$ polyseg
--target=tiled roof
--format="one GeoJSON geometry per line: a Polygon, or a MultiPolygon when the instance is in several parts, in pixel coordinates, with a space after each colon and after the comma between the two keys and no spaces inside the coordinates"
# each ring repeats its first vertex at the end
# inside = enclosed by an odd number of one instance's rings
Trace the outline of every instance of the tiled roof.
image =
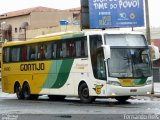
{"type": "Polygon", "coordinates": [[[38,12],[49,11],[58,11],[60,10],[56,9],[44,7],[38,6],[40,7],[35,7],[21,10],[11,12],[5,13],[0,15],[0,19],[3,19],[13,17],[25,15],[32,13],[30,12],[40,11],[38,12]]]}
{"type": "Polygon", "coordinates": [[[70,11],[80,11],[82,9],[79,7],[75,8],[67,9],[70,11]]]}
{"type": "Polygon", "coordinates": [[[81,8],[79,7],[75,8],[67,9],[64,11],[69,11],[74,13],[75,14],[80,14],[81,8]]]}

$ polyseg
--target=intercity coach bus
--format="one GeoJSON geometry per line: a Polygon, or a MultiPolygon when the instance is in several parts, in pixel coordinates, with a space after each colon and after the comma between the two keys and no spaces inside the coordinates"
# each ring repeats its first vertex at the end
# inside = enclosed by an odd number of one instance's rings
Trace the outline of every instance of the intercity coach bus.
{"type": "MultiPolygon", "coordinates": [[[[81,102],[87,103],[92,102],[97,98],[106,98],[111,97],[116,99],[119,101],[126,101],[130,96],[139,95],[146,95],[151,93],[152,87],[152,79],[153,81],[152,73],[151,58],[148,44],[143,34],[136,32],[107,31],[106,31],[83,31],[79,32],[63,32],[45,35],[46,36],[40,36],[30,40],[15,42],[8,42],[4,43],[3,48],[2,75],[2,91],[8,93],[16,93],[18,99],[37,99],[39,95],[48,95],[49,98],[53,100],[63,100],[67,96],[75,96],[80,98],[81,102]]],[[[159,58],[159,54],[157,49],[154,50],[154,58],[159,58]]]]}

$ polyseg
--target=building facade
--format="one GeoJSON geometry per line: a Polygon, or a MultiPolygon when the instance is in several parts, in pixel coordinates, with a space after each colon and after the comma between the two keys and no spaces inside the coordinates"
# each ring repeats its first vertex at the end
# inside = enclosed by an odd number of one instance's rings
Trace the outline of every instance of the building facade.
{"type": "Polygon", "coordinates": [[[17,41],[22,40],[31,39],[37,36],[51,33],[56,32],[64,31],[69,30],[73,30],[77,31],[81,29],[80,28],[79,24],[71,24],[75,22],[79,23],[80,17],[80,10],[78,9],[61,10],[43,7],[35,7],[33,8],[32,8],[16,11],[11,12],[0,15],[0,38],[2,42],[2,40],[13,41],[17,41]],[[60,25],[60,21],[61,21],[63,20],[67,21],[67,24],[65,25],[60,25]]]}

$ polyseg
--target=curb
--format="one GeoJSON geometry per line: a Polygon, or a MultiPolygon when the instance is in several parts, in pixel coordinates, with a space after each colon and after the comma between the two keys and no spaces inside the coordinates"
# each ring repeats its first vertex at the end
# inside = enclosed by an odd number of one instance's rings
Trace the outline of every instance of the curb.
{"type": "Polygon", "coordinates": [[[143,96],[145,95],[132,96],[129,98],[134,99],[142,99],[155,98],[160,98],[160,93],[154,93],[156,94],[147,95],[143,96]]]}
{"type": "Polygon", "coordinates": [[[156,93],[152,95],[151,96],[155,97],[160,98],[160,93],[156,93]]]}

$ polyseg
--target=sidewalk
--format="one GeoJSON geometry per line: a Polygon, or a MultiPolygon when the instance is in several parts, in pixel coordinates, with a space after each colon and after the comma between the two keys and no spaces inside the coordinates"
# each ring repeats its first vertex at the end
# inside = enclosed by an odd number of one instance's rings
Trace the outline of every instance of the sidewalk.
{"type": "Polygon", "coordinates": [[[0,97],[3,98],[16,98],[16,94],[11,94],[2,92],[1,80],[0,83],[0,97]]]}
{"type": "Polygon", "coordinates": [[[151,95],[151,96],[155,97],[160,98],[160,92],[158,92],[151,95]]]}

